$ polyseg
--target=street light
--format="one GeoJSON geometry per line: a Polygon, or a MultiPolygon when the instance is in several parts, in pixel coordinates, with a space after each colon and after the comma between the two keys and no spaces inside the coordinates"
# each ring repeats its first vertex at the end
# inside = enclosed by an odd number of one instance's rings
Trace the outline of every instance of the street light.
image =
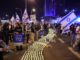
{"type": "Polygon", "coordinates": [[[32,12],[36,12],[36,9],[34,8],[33,7],[32,12]]]}
{"type": "Polygon", "coordinates": [[[8,14],[4,15],[7,17],[8,17],[8,14]]]}
{"type": "Polygon", "coordinates": [[[66,8],[64,11],[65,13],[69,11],[67,10],[66,8]]]}
{"type": "Polygon", "coordinates": [[[34,7],[31,11],[31,14],[35,14],[36,10],[34,7]]]}

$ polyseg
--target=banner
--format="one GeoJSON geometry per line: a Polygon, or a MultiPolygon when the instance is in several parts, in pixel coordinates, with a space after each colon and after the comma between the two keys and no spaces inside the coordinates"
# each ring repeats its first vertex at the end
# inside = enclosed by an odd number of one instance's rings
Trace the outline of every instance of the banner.
{"type": "Polygon", "coordinates": [[[24,34],[14,34],[14,43],[19,45],[22,44],[23,44],[24,40],[24,34]]]}

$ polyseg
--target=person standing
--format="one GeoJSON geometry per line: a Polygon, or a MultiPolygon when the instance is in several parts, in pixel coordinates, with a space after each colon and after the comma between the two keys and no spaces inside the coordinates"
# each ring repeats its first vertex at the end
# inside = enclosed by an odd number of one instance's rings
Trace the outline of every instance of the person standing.
{"type": "Polygon", "coordinates": [[[76,29],[76,40],[73,46],[74,47],[78,47],[79,51],[80,49],[80,27],[79,25],[76,29]]]}
{"type": "Polygon", "coordinates": [[[29,38],[29,42],[31,45],[34,41],[35,35],[35,25],[32,21],[31,26],[31,30],[29,38]]]}
{"type": "Polygon", "coordinates": [[[20,34],[22,33],[22,28],[20,23],[16,23],[16,27],[14,28],[14,32],[20,34]]]}
{"type": "Polygon", "coordinates": [[[30,32],[29,34],[30,30],[29,23],[27,23],[25,27],[25,29],[26,35],[25,33],[26,37],[25,35],[26,39],[27,44],[29,39],[30,34],[30,32]]]}
{"type": "Polygon", "coordinates": [[[71,42],[72,48],[74,44],[76,39],[76,28],[74,24],[73,23],[70,27],[71,35],[71,42]]]}
{"type": "Polygon", "coordinates": [[[13,41],[13,30],[14,28],[12,24],[9,24],[9,39],[12,43],[13,41]]]}
{"type": "MultiPolygon", "coordinates": [[[[22,34],[22,28],[20,23],[16,23],[16,27],[14,29],[14,35],[17,34],[22,34]]],[[[18,45],[17,43],[16,48],[16,50],[22,50],[23,49],[22,44],[18,45]]]]}
{"type": "Polygon", "coordinates": [[[3,60],[3,49],[0,45],[0,60],[3,60]]]}
{"type": "Polygon", "coordinates": [[[2,48],[1,43],[2,33],[2,28],[0,23],[0,60],[3,60],[3,46],[2,48]]]}
{"type": "MultiPolygon", "coordinates": [[[[3,60],[3,53],[6,52],[7,52],[7,46],[2,39],[2,34],[0,29],[0,60],[3,60]],[[6,47],[5,48],[5,46],[6,46],[6,47]]],[[[0,26],[1,26],[1,25],[0,24],[0,26]]]]}
{"type": "Polygon", "coordinates": [[[3,53],[8,51],[7,45],[6,45],[2,39],[2,37],[0,37],[0,60],[3,60],[3,53]],[[6,47],[5,48],[5,46],[6,46],[6,47]]]}
{"type": "Polygon", "coordinates": [[[9,42],[9,23],[5,23],[3,26],[2,32],[3,34],[3,39],[4,41],[8,46],[9,42]]]}
{"type": "Polygon", "coordinates": [[[48,23],[46,21],[46,24],[45,22],[43,26],[44,30],[44,35],[45,37],[48,33],[49,32],[48,27],[48,23]]]}

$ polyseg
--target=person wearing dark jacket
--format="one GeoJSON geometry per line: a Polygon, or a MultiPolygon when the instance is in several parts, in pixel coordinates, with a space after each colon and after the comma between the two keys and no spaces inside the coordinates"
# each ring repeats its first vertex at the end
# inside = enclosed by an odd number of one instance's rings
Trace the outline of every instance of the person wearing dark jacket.
{"type": "Polygon", "coordinates": [[[3,39],[4,41],[8,46],[9,42],[9,23],[5,23],[3,26],[2,32],[3,34],[3,39]]]}
{"type": "Polygon", "coordinates": [[[22,28],[20,24],[18,23],[16,23],[16,28],[15,26],[14,32],[19,33],[19,34],[22,33],[22,28]]]}
{"type": "MultiPolygon", "coordinates": [[[[5,48],[1,45],[2,43],[0,43],[0,60],[5,60],[3,58],[3,54],[4,52],[8,52],[8,48],[7,47],[5,48]]],[[[0,41],[1,42],[1,39],[0,41]]]]}
{"type": "Polygon", "coordinates": [[[29,38],[29,42],[30,44],[34,42],[35,38],[34,40],[35,36],[35,31],[36,33],[35,29],[35,25],[32,21],[31,26],[31,30],[29,38]]]}
{"type": "Polygon", "coordinates": [[[0,37],[0,60],[3,60],[3,53],[8,51],[7,45],[5,43],[2,39],[2,37],[0,37]],[[5,48],[5,46],[6,46],[6,47],[5,48]]]}
{"type": "Polygon", "coordinates": [[[3,60],[3,47],[1,45],[2,33],[2,26],[1,28],[2,25],[0,23],[0,60],[3,60]]]}
{"type": "Polygon", "coordinates": [[[44,23],[43,28],[44,26],[44,35],[46,36],[48,33],[49,32],[48,27],[48,23],[44,23]]]}
{"type": "MultiPolygon", "coordinates": [[[[14,30],[15,34],[22,34],[22,28],[20,23],[16,23],[16,26],[14,30]]],[[[18,46],[16,46],[17,51],[18,50],[22,50],[22,48],[23,50],[22,45],[18,46]]]]}
{"type": "Polygon", "coordinates": [[[71,44],[73,47],[74,42],[75,44],[76,36],[76,28],[74,24],[73,23],[70,27],[71,35],[72,41],[71,39],[71,44]]]}
{"type": "Polygon", "coordinates": [[[12,43],[13,39],[14,27],[13,25],[9,24],[9,39],[12,43]]]}

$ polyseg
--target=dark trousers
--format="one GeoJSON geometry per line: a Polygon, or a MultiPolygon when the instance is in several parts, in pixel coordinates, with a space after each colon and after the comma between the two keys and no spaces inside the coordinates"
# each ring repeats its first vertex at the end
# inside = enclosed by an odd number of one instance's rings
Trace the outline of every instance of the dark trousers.
{"type": "Polygon", "coordinates": [[[74,33],[73,32],[71,36],[72,39],[71,44],[72,42],[72,46],[75,42],[76,38],[76,34],[74,33]]]}
{"type": "Polygon", "coordinates": [[[13,34],[9,34],[9,39],[12,43],[13,41],[13,34]]]}
{"type": "Polygon", "coordinates": [[[8,46],[9,42],[9,34],[5,35],[7,34],[3,35],[3,40],[8,46]]]}
{"type": "Polygon", "coordinates": [[[29,40],[29,34],[26,34],[27,38],[27,42],[26,40],[27,44],[29,40]]]}
{"type": "Polygon", "coordinates": [[[78,44],[78,49],[80,52],[80,41],[78,44]]]}
{"type": "Polygon", "coordinates": [[[9,43],[9,37],[7,37],[9,36],[5,37],[5,42],[7,46],[9,43]]]}
{"type": "Polygon", "coordinates": [[[0,60],[3,60],[3,52],[0,52],[0,60]]]}
{"type": "Polygon", "coordinates": [[[46,36],[48,34],[49,30],[47,29],[45,29],[44,32],[44,36],[46,36]]]}
{"type": "Polygon", "coordinates": [[[21,44],[20,46],[16,46],[16,50],[19,51],[19,50],[23,50],[23,48],[21,44]]]}

